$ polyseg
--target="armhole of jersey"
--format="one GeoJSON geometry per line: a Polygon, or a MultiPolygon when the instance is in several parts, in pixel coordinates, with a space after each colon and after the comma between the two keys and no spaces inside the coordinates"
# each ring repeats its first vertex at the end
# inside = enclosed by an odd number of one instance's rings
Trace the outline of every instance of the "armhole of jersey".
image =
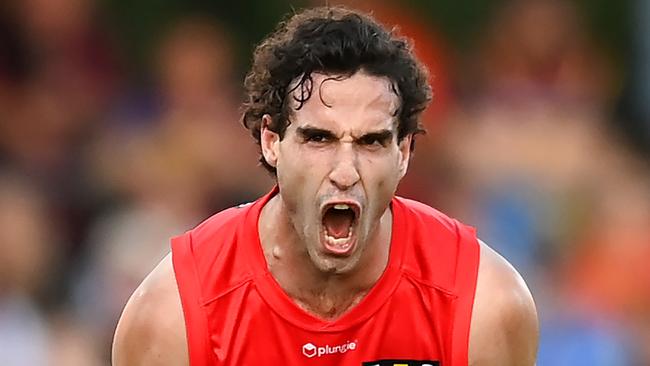
{"type": "Polygon", "coordinates": [[[469,361],[469,339],[471,318],[476,289],[480,256],[480,248],[474,229],[459,223],[456,223],[459,236],[459,246],[456,283],[456,290],[459,296],[458,300],[452,338],[452,362],[453,366],[467,366],[469,361]]]}
{"type": "Polygon", "coordinates": [[[209,357],[209,334],[207,320],[201,302],[200,284],[193,257],[191,242],[191,235],[189,232],[172,239],[172,260],[178,288],[182,305],[185,322],[188,352],[190,361],[190,366],[206,366],[213,365],[209,357]]]}

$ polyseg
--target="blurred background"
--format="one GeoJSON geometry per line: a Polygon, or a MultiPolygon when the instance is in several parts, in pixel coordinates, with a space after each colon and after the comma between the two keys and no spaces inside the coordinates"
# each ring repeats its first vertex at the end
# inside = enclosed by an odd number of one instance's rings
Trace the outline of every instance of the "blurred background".
{"type": "MultiPolygon", "coordinates": [[[[258,197],[270,188],[273,180],[257,165],[257,148],[239,121],[242,82],[254,47],[287,12],[324,1],[253,0],[239,1],[138,0],[3,0],[0,4],[0,366],[63,365],[109,365],[112,334],[122,308],[132,291],[169,249],[169,237],[186,231],[217,210],[258,197]]],[[[426,202],[478,228],[479,236],[510,260],[526,278],[537,301],[541,324],[540,366],[650,365],[650,0],[560,0],[350,1],[341,2],[374,13],[376,17],[414,40],[417,53],[429,67],[436,98],[423,117],[429,134],[420,138],[409,174],[400,187],[400,194],[426,202]]]]}

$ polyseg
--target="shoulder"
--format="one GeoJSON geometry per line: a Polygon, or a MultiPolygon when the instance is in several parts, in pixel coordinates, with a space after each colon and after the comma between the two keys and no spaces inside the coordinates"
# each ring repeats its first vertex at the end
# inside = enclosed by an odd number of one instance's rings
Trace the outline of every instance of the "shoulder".
{"type": "Polygon", "coordinates": [[[421,202],[401,197],[395,197],[393,202],[401,205],[405,214],[411,221],[415,220],[421,222],[426,225],[427,224],[435,223],[440,230],[452,233],[456,233],[456,221],[452,218],[432,207],[421,202]]]}
{"type": "Polygon", "coordinates": [[[218,235],[223,235],[225,230],[226,231],[234,232],[237,226],[236,224],[245,219],[252,204],[242,204],[234,207],[228,208],[213,215],[197,225],[191,232],[193,236],[209,238],[218,235]]]}
{"type": "Polygon", "coordinates": [[[476,290],[470,328],[469,353],[470,366],[513,365],[521,366],[534,365],[536,356],[538,340],[538,322],[536,309],[531,293],[519,273],[502,257],[480,240],[480,260],[476,290]]]}
{"type": "Polygon", "coordinates": [[[167,255],[161,262],[147,277],[130,298],[120,318],[115,334],[113,343],[112,360],[114,366],[181,365],[188,365],[187,343],[185,333],[185,326],[180,298],[176,284],[172,263],[171,255],[167,255]]]}
{"type": "Polygon", "coordinates": [[[242,233],[241,226],[247,222],[247,215],[251,205],[239,205],[239,206],[228,208],[213,215],[203,221],[190,230],[183,234],[171,239],[171,245],[175,263],[179,259],[186,263],[189,258],[192,267],[197,267],[200,272],[208,271],[213,265],[214,258],[218,258],[230,244],[236,242],[236,238],[242,233]]]}
{"type": "MultiPolygon", "coordinates": [[[[466,225],[459,221],[423,203],[416,201],[397,197],[394,201],[395,222],[394,231],[401,242],[407,241],[406,252],[402,265],[406,272],[425,282],[452,294],[463,296],[471,295],[473,299],[479,251],[474,228],[466,225]]],[[[470,300],[468,307],[472,305],[470,300]]]]}

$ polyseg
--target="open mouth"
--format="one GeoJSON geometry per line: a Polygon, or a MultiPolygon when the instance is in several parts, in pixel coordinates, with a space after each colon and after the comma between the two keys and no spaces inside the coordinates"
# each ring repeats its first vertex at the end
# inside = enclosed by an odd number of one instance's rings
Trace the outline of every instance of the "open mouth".
{"type": "Polygon", "coordinates": [[[355,241],[355,229],[360,213],[360,208],[358,204],[351,202],[336,202],[325,205],[322,216],[323,238],[324,247],[330,253],[338,255],[345,255],[351,253],[353,249],[355,241]]]}

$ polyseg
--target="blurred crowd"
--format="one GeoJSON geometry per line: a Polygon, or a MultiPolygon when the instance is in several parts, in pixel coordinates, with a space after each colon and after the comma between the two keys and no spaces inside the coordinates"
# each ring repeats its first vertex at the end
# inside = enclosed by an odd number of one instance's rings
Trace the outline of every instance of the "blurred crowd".
{"type": "MultiPolygon", "coordinates": [[[[242,77],[249,60],[238,56],[240,49],[252,50],[253,44],[239,45],[233,31],[214,14],[197,13],[179,14],[154,37],[143,70],[130,67],[127,49],[113,31],[119,25],[101,11],[99,3],[91,0],[25,0],[0,3],[0,365],[109,365],[111,339],[120,311],[134,288],[169,250],[169,237],[180,234],[220,209],[254,199],[272,187],[273,181],[257,164],[257,148],[239,121],[242,77]]],[[[429,68],[436,98],[424,117],[428,134],[418,139],[415,157],[398,193],[427,203],[478,228],[479,236],[512,262],[530,283],[542,324],[538,365],[650,365],[650,177],[649,160],[650,92],[634,83],[634,73],[650,76],[650,46],[622,59],[614,56],[587,25],[582,7],[568,0],[516,0],[499,2],[470,46],[461,52],[423,12],[396,1],[329,1],[367,10],[415,41],[416,52],[429,68]]],[[[650,43],[650,28],[640,26],[631,47],[650,43]]],[[[649,14],[630,17],[630,24],[650,24],[649,14]]],[[[638,0],[639,8],[649,10],[650,1],[638,0]]],[[[303,0],[299,6],[323,3],[303,0]]]]}

